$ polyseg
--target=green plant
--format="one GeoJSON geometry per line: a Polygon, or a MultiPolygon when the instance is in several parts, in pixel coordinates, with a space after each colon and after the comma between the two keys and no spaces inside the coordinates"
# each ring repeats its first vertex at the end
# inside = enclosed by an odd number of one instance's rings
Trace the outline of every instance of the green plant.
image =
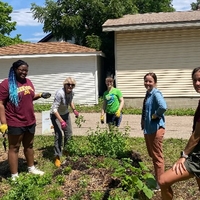
{"type": "Polygon", "coordinates": [[[110,131],[108,128],[104,129],[102,129],[98,126],[95,131],[92,131],[88,134],[87,138],[89,142],[89,145],[92,155],[100,156],[104,155],[103,156],[113,157],[111,158],[121,157],[126,149],[127,146],[128,132],[123,133],[119,131],[120,130],[116,127],[112,127],[110,131]]]}
{"type": "Polygon", "coordinates": [[[84,119],[83,115],[78,115],[80,116],[76,118],[75,121],[75,122],[78,128],[79,126],[79,129],[82,125],[83,122],[84,124],[86,120],[84,119]]]}
{"type": "Polygon", "coordinates": [[[56,176],[56,181],[59,185],[63,185],[65,181],[65,176],[62,174],[56,176]]]}
{"type": "Polygon", "coordinates": [[[25,176],[22,174],[14,181],[10,180],[10,185],[11,183],[12,189],[1,199],[4,200],[13,200],[17,199],[26,200],[32,200],[32,199],[36,200],[40,200],[40,194],[45,190],[45,186],[51,183],[51,176],[48,174],[47,174],[43,176],[29,174],[25,176]]]}
{"type": "Polygon", "coordinates": [[[144,163],[140,162],[140,166],[141,167],[137,168],[131,165],[131,162],[133,162],[129,159],[122,159],[123,163],[121,164],[123,165],[114,171],[113,176],[119,178],[121,182],[121,187],[131,195],[132,197],[137,198],[142,194],[140,193],[145,194],[145,196],[149,199],[151,199],[153,197],[153,193],[152,189],[155,188],[156,184],[156,181],[154,177],[150,172],[150,170],[146,167],[144,163]]]}

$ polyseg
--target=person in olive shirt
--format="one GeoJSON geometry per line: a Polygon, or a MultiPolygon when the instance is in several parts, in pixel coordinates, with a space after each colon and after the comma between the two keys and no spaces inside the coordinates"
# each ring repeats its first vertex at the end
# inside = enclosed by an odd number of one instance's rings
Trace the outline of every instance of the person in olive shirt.
{"type": "Polygon", "coordinates": [[[101,123],[104,123],[104,115],[106,112],[106,123],[110,125],[108,126],[113,125],[119,127],[122,120],[122,112],[121,112],[124,105],[124,99],[121,91],[113,86],[114,82],[114,79],[111,77],[107,77],[105,81],[107,88],[103,95],[103,100],[104,100],[101,113],[101,123]]]}

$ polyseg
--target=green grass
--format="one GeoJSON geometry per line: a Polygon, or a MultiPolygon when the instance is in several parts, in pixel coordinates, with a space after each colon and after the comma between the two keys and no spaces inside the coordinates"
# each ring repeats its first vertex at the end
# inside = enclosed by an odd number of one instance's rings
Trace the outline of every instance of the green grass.
{"type": "MultiPolygon", "coordinates": [[[[193,116],[195,112],[195,109],[189,108],[185,108],[187,109],[168,109],[165,113],[165,115],[182,116],[193,116]]],[[[102,100],[99,100],[99,104],[97,105],[92,106],[76,105],[76,109],[79,111],[81,110],[82,113],[99,113],[101,112],[102,104],[102,100]]],[[[123,109],[123,114],[128,114],[141,115],[142,111],[142,110],[138,108],[126,107],[124,108],[123,109]]],[[[40,112],[50,110],[51,106],[50,104],[36,104],[38,103],[34,104],[34,108],[35,112],[40,112]]]]}

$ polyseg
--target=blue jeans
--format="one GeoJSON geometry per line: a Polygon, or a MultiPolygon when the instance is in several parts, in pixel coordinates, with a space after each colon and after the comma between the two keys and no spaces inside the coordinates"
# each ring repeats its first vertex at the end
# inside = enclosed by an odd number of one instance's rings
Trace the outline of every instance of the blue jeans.
{"type": "Polygon", "coordinates": [[[62,130],[61,125],[59,121],[54,114],[51,114],[50,116],[52,123],[54,127],[55,136],[54,137],[54,155],[57,156],[61,157],[62,155],[62,145],[64,149],[69,139],[71,138],[72,134],[72,130],[71,119],[69,113],[68,113],[64,115],[61,115],[62,119],[67,123],[67,128],[64,130],[62,130]],[[62,133],[64,133],[64,146],[63,144],[62,133]]]}

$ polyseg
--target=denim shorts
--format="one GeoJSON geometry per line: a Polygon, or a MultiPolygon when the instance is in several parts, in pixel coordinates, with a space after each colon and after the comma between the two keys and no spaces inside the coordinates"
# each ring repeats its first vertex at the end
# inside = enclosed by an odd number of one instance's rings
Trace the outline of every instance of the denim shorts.
{"type": "Polygon", "coordinates": [[[13,135],[18,135],[28,132],[34,134],[35,134],[35,129],[36,125],[35,123],[33,124],[28,126],[22,127],[18,127],[8,126],[8,134],[13,135]]]}

